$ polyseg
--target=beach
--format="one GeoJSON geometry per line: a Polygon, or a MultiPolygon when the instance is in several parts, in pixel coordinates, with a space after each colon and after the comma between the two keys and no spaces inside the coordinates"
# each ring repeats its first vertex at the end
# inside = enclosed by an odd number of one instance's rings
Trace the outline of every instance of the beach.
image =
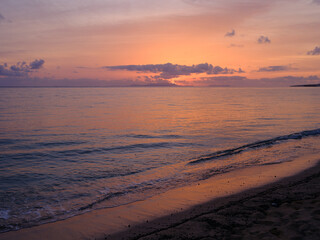
{"type": "Polygon", "coordinates": [[[274,183],[266,185],[262,187],[245,191],[235,195],[211,201],[174,215],[167,216],[163,218],[131,228],[126,231],[110,236],[104,239],[139,239],[143,240],[160,239],[320,239],[320,163],[315,166],[297,175],[286,178],[274,183]]]}
{"type": "Polygon", "coordinates": [[[160,194],[149,199],[114,208],[96,210],[64,220],[0,234],[0,239],[60,239],[64,240],[79,239],[255,239],[259,238],[268,239],[319,239],[319,202],[320,184],[319,155],[305,156],[290,162],[282,163],[280,168],[273,165],[256,166],[218,175],[196,184],[173,190],[160,194]]]}
{"type": "Polygon", "coordinates": [[[0,240],[115,240],[180,239],[320,239],[320,208],[319,204],[320,156],[320,30],[320,0],[274,1],[232,0],[93,0],[89,1],[37,0],[0,0],[0,229],[0,240]]]}

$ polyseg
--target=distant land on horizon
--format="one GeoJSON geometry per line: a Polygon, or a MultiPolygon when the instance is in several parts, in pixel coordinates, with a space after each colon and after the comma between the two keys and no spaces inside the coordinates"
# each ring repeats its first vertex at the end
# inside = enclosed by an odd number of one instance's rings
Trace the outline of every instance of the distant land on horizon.
{"type": "Polygon", "coordinates": [[[297,85],[293,85],[290,87],[320,87],[320,83],[316,84],[311,84],[297,85]]]}

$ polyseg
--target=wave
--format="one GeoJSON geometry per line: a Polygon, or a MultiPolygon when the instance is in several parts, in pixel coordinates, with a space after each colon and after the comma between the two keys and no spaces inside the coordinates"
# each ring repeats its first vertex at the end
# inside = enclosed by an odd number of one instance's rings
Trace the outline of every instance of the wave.
{"type": "Polygon", "coordinates": [[[128,135],[123,135],[121,136],[130,138],[147,139],[181,139],[185,137],[178,135],[154,135],[138,134],[126,134],[128,135]]]}
{"type": "Polygon", "coordinates": [[[206,155],[200,157],[189,162],[187,163],[190,164],[195,164],[204,162],[217,159],[221,157],[229,156],[237,154],[247,150],[259,148],[268,146],[276,144],[280,142],[291,140],[296,140],[301,139],[307,137],[320,135],[320,129],[315,129],[313,130],[308,130],[290,134],[288,135],[279,136],[271,139],[259,141],[252,143],[248,144],[235,148],[219,151],[206,155]]]}
{"type": "MultiPolygon", "coordinates": [[[[50,147],[57,146],[67,146],[84,144],[86,142],[58,142],[56,143],[43,143],[42,146],[47,148],[46,151],[41,152],[37,151],[17,153],[12,153],[2,154],[2,158],[3,157],[7,159],[17,160],[21,159],[28,160],[45,158],[48,159],[55,159],[61,157],[69,157],[81,155],[100,154],[110,153],[117,154],[122,154],[125,152],[132,152],[141,151],[144,149],[152,150],[155,149],[167,149],[179,147],[189,147],[197,144],[185,142],[164,142],[146,143],[127,145],[122,145],[111,147],[89,148],[81,148],[71,149],[56,151],[49,150],[50,147]]],[[[24,146],[15,146],[10,149],[14,150],[18,149],[27,150],[38,150],[38,148],[35,148],[34,145],[28,145],[24,146]]],[[[67,161],[75,161],[70,159],[67,161]]]]}
{"type": "Polygon", "coordinates": [[[154,143],[146,143],[127,145],[117,146],[113,147],[101,148],[93,148],[81,149],[71,150],[61,151],[57,152],[57,153],[70,156],[70,155],[81,154],[88,154],[101,152],[102,153],[108,152],[121,153],[121,154],[125,151],[135,151],[141,149],[154,149],[167,148],[182,147],[186,147],[194,145],[196,145],[192,143],[176,142],[158,142],[154,143]]]}

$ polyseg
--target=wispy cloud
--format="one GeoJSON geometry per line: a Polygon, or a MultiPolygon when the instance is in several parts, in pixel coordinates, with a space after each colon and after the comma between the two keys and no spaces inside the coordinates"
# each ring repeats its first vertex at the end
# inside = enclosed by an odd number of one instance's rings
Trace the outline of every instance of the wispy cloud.
{"type": "Polygon", "coordinates": [[[259,44],[266,44],[271,43],[271,40],[266,36],[260,36],[257,41],[259,44]]]}
{"type": "Polygon", "coordinates": [[[0,12],[0,22],[4,20],[5,20],[5,18],[0,12]]]}
{"type": "Polygon", "coordinates": [[[19,55],[23,53],[25,53],[28,51],[24,50],[2,50],[4,51],[0,51],[0,55],[4,56],[5,55],[15,55],[13,54],[19,55]]]}
{"type": "Polygon", "coordinates": [[[102,68],[112,70],[120,70],[133,71],[143,73],[153,73],[160,74],[159,77],[165,79],[171,79],[176,77],[189,75],[195,73],[193,74],[205,73],[209,75],[226,74],[241,73],[245,72],[241,68],[237,70],[230,68],[226,68],[228,67],[223,68],[219,66],[214,66],[211,64],[205,63],[191,66],[174,64],[170,63],[160,64],[138,65],[130,65],[110,66],[106,66],[102,68]]]}
{"type": "Polygon", "coordinates": [[[27,76],[29,72],[31,72],[34,70],[40,69],[43,65],[45,61],[41,59],[39,60],[35,60],[28,64],[25,62],[19,62],[15,64],[10,66],[6,63],[0,65],[0,76],[15,77],[27,76]]]}
{"type": "Polygon", "coordinates": [[[231,44],[227,47],[232,48],[232,47],[241,48],[245,46],[241,44],[231,44]]]}
{"type": "Polygon", "coordinates": [[[307,55],[320,55],[320,47],[316,46],[313,50],[307,52],[307,55]]]}
{"type": "Polygon", "coordinates": [[[235,32],[234,28],[231,32],[227,32],[225,35],[225,37],[231,37],[235,36],[235,32]]]}
{"type": "Polygon", "coordinates": [[[277,66],[271,66],[259,68],[258,72],[272,72],[285,71],[291,69],[291,67],[287,66],[279,65],[277,66]]]}

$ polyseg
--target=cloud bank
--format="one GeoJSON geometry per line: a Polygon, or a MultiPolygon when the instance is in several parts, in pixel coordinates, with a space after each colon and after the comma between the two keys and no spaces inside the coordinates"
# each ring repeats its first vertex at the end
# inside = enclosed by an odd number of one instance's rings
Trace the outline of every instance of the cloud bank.
{"type": "Polygon", "coordinates": [[[42,68],[45,62],[45,61],[41,59],[39,60],[36,59],[28,64],[25,62],[19,62],[15,64],[10,66],[6,63],[0,65],[0,76],[13,77],[17,77],[26,76],[31,72],[34,70],[36,70],[42,68]]]}
{"type": "Polygon", "coordinates": [[[266,36],[262,36],[262,35],[258,38],[257,42],[260,44],[266,44],[271,43],[271,40],[266,36]]]}
{"type": "Polygon", "coordinates": [[[320,55],[320,47],[316,46],[313,50],[307,52],[307,55],[320,55]]]}
{"type": "Polygon", "coordinates": [[[271,78],[263,78],[253,79],[242,76],[226,76],[208,77],[204,77],[192,82],[182,80],[175,83],[188,86],[215,87],[227,86],[234,87],[287,87],[292,85],[311,84],[316,84],[320,82],[320,78],[315,75],[305,77],[301,76],[286,76],[271,78]]]}
{"type": "Polygon", "coordinates": [[[228,87],[226,86],[235,87],[287,87],[293,85],[316,84],[320,83],[320,77],[315,75],[305,76],[286,76],[271,78],[261,78],[255,79],[237,75],[232,76],[222,76],[202,77],[193,81],[181,80],[176,80],[175,83],[171,83],[170,80],[158,79],[150,78],[146,76],[142,76],[135,79],[102,80],[85,78],[75,79],[59,79],[41,78],[19,77],[0,77],[0,86],[15,87],[19,87],[23,86],[28,87],[165,87],[188,86],[213,87],[228,87]]]}
{"type": "Polygon", "coordinates": [[[16,77],[9,76],[0,78],[0,86],[13,87],[23,86],[24,87],[172,87],[176,86],[176,85],[167,80],[157,79],[159,80],[145,78],[131,79],[106,80],[91,79],[87,78],[71,79],[61,79],[39,78],[32,78],[25,76],[21,77],[21,76],[16,77]]]}
{"type": "Polygon", "coordinates": [[[156,77],[164,79],[169,79],[176,78],[180,76],[186,76],[192,74],[207,73],[205,74],[211,75],[224,74],[243,73],[244,71],[240,68],[237,70],[230,68],[226,68],[228,67],[223,68],[219,66],[214,66],[211,64],[205,63],[191,66],[174,64],[171,63],[161,64],[137,65],[128,65],[110,66],[106,66],[102,68],[115,71],[116,70],[120,70],[133,71],[141,73],[151,73],[160,74],[156,77]]]}

